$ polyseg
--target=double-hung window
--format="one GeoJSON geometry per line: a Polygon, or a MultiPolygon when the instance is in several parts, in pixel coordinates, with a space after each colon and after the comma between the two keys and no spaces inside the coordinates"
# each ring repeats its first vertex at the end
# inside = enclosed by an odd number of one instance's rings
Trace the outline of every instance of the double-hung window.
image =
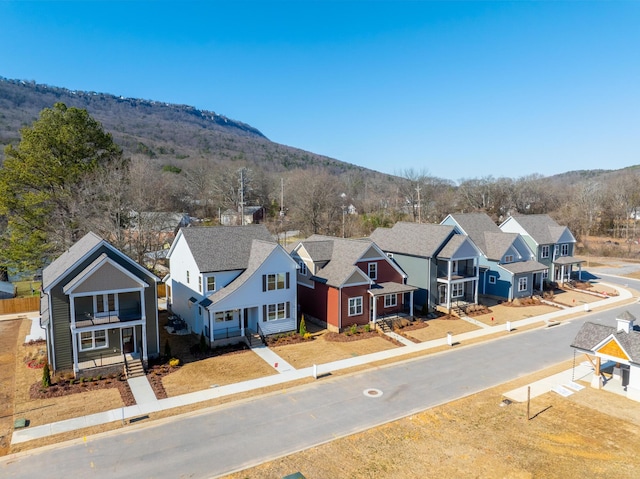
{"type": "Polygon", "coordinates": [[[462,283],[455,283],[453,284],[452,285],[452,298],[458,298],[464,296],[464,284],[462,283]]]}
{"type": "Polygon", "coordinates": [[[267,307],[267,321],[273,321],[277,320],[286,319],[287,315],[287,311],[286,302],[281,302],[283,303],[269,304],[267,307]]]}
{"type": "Polygon", "coordinates": [[[270,291],[284,289],[288,287],[288,273],[275,273],[273,274],[268,274],[264,276],[264,286],[266,291],[270,291]]]}
{"type": "Polygon", "coordinates": [[[368,275],[370,279],[376,280],[377,278],[377,263],[368,263],[368,275]]]}
{"type": "Polygon", "coordinates": [[[307,274],[307,267],[304,261],[301,260],[299,263],[300,269],[299,268],[299,273],[304,276],[308,275],[307,274]]]}
{"type": "Polygon", "coordinates": [[[528,287],[528,278],[526,277],[520,277],[518,283],[518,291],[520,292],[527,291],[528,287]]]}
{"type": "Polygon", "coordinates": [[[565,244],[567,243],[561,245],[561,256],[568,256],[569,254],[569,244],[565,244]]]}
{"type": "Polygon", "coordinates": [[[389,294],[384,296],[384,307],[386,308],[393,307],[397,305],[397,295],[395,294],[389,294]]]}
{"type": "Polygon", "coordinates": [[[549,245],[543,245],[541,248],[541,255],[540,253],[541,258],[548,258],[549,256],[550,249],[549,245]]]}
{"type": "Polygon", "coordinates": [[[106,348],[108,346],[106,332],[105,330],[98,330],[94,331],[80,332],[80,351],[86,351],[96,349],[106,348]]]}
{"type": "Polygon", "coordinates": [[[360,297],[349,298],[349,311],[348,315],[353,316],[362,315],[363,309],[363,299],[360,295],[360,297]]]}
{"type": "Polygon", "coordinates": [[[216,287],[215,284],[215,277],[213,276],[209,276],[211,277],[207,277],[206,284],[207,291],[214,291],[216,287]]]}

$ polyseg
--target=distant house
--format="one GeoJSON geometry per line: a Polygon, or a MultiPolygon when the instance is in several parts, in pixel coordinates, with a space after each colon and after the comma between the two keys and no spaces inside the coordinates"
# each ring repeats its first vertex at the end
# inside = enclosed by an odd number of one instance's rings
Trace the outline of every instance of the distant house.
{"type": "Polygon", "coordinates": [[[425,306],[427,310],[440,309],[450,313],[454,304],[465,303],[478,304],[479,270],[479,251],[467,235],[457,234],[453,226],[399,222],[391,228],[377,228],[370,237],[384,252],[398,264],[407,275],[407,283],[418,288],[414,296],[415,305],[425,306]]]}
{"type": "Polygon", "coordinates": [[[577,351],[585,354],[594,367],[594,374],[591,385],[595,388],[599,389],[603,387],[603,381],[601,373],[605,366],[613,367],[612,381],[618,381],[620,386],[625,389],[627,398],[640,402],[640,334],[635,325],[635,318],[630,312],[626,311],[616,318],[618,326],[614,327],[592,322],[584,323],[573,341],[571,346],[577,351]]]}
{"type": "Polygon", "coordinates": [[[297,302],[296,288],[294,281],[297,265],[285,250],[274,240],[264,225],[246,225],[240,226],[194,227],[181,229],[171,247],[168,254],[170,273],[166,280],[171,310],[185,320],[192,332],[204,335],[210,343],[232,342],[256,333],[263,336],[295,330],[297,326],[296,306],[297,302]]]}
{"type": "Polygon", "coordinates": [[[298,243],[292,250],[291,255],[299,265],[297,279],[299,300],[302,313],[307,314],[319,321],[332,331],[340,331],[353,325],[364,325],[389,315],[396,315],[404,311],[407,303],[410,316],[413,315],[413,292],[416,288],[405,284],[406,275],[376,244],[369,240],[356,240],[314,235],[298,243]]]}
{"type": "Polygon", "coordinates": [[[503,232],[486,213],[449,214],[440,224],[453,226],[457,233],[467,235],[475,245],[481,254],[479,258],[480,274],[480,294],[511,300],[521,297],[533,296],[534,292],[543,290],[542,273],[547,270],[547,266],[536,261],[533,253],[521,235],[517,233],[503,232]]]}
{"type": "Polygon", "coordinates": [[[14,285],[12,283],[4,281],[0,281],[0,299],[8,299],[12,298],[16,296],[16,289],[14,285]]]}
{"type": "MultiPolygon", "coordinates": [[[[578,277],[581,277],[581,266],[584,261],[573,257],[576,241],[569,228],[560,225],[549,216],[545,214],[527,215],[511,216],[500,225],[500,229],[505,232],[518,233],[522,236],[535,255],[535,259],[540,263],[546,265],[547,269],[541,273],[543,279],[563,283],[569,280],[576,266],[578,270],[578,277]]],[[[536,277],[533,282],[538,282],[536,277]]]]}
{"type": "Polygon", "coordinates": [[[226,210],[221,214],[220,223],[225,226],[234,226],[239,225],[258,224],[263,220],[264,208],[260,206],[245,206],[241,212],[240,208],[236,211],[229,209],[226,210]],[[244,222],[243,219],[243,213],[244,215],[244,222]]]}
{"type": "Polygon", "coordinates": [[[73,370],[76,374],[110,365],[123,364],[126,354],[138,356],[144,361],[159,354],[158,314],[157,305],[157,277],[111,245],[93,233],[88,233],[64,253],[43,270],[40,321],[46,332],[48,360],[54,370],[73,370]]]}

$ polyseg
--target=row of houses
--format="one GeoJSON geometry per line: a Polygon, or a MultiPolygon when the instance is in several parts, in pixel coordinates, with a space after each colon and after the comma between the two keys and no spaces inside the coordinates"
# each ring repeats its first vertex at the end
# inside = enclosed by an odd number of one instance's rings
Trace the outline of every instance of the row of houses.
{"type": "MultiPolygon", "coordinates": [[[[204,336],[211,345],[293,331],[301,313],[337,332],[353,325],[375,324],[380,318],[404,312],[450,311],[456,305],[478,302],[481,295],[510,299],[531,295],[543,288],[545,280],[565,282],[582,263],[573,257],[575,239],[568,229],[559,225],[547,215],[512,217],[498,227],[485,213],[449,215],[441,224],[398,223],[391,228],[377,228],[369,238],[351,239],[314,235],[294,245],[289,252],[276,242],[263,225],[180,228],[167,254],[170,272],[162,281],[166,282],[168,303],[173,313],[183,319],[191,332],[204,336]]],[[[160,280],[98,236],[89,233],[43,271],[41,322],[46,331],[49,360],[54,369],[73,369],[76,373],[130,353],[138,356],[144,361],[160,353],[157,308],[157,284],[160,280]]]]}

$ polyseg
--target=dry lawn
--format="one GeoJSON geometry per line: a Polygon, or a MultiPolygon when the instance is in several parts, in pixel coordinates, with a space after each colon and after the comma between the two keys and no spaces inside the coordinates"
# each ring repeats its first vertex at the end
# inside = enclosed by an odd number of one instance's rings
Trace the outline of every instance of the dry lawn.
{"type": "Polygon", "coordinates": [[[225,355],[201,360],[186,364],[177,371],[162,378],[163,385],[169,398],[175,396],[209,388],[214,385],[224,385],[258,378],[278,373],[251,350],[247,350],[225,355]]]}
{"type": "Polygon", "coordinates": [[[480,328],[477,326],[461,319],[456,318],[454,319],[433,319],[425,321],[428,325],[427,327],[419,329],[407,331],[400,330],[401,333],[411,339],[414,339],[420,342],[424,342],[436,339],[445,338],[449,331],[455,335],[475,330],[480,328]]]}
{"type": "Polygon", "coordinates": [[[25,357],[41,354],[45,348],[44,344],[30,345],[24,343],[24,339],[30,330],[31,326],[31,320],[21,320],[20,329],[15,343],[16,353],[14,357],[15,383],[14,395],[15,403],[14,417],[28,419],[31,426],[36,426],[71,418],[119,408],[124,406],[120,393],[117,389],[110,389],[91,391],[53,398],[31,400],[29,390],[32,384],[42,380],[42,369],[30,369],[24,362],[25,357]]]}
{"type": "Polygon", "coordinates": [[[0,383],[2,386],[0,389],[0,455],[8,454],[14,418],[13,414],[15,386],[15,347],[20,327],[21,321],[17,320],[0,321],[0,383]]]}
{"type": "Polygon", "coordinates": [[[558,311],[559,309],[555,307],[543,304],[527,306],[508,306],[500,304],[502,305],[491,306],[491,312],[486,314],[475,316],[472,318],[489,326],[503,325],[508,321],[515,321],[558,311]]]}
{"type": "Polygon", "coordinates": [[[396,345],[380,336],[348,342],[341,342],[327,341],[323,335],[318,335],[314,340],[302,343],[273,347],[272,350],[295,368],[299,369],[313,366],[313,364],[323,364],[351,357],[364,355],[385,350],[396,348],[396,345]]]}
{"type": "Polygon", "coordinates": [[[526,403],[501,406],[502,394],[511,389],[571,367],[571,362],[550,369],[364,432],[352,435],[228,476],[229,479],[261,479],[281,477],[299,470],[309,479],[320,479],[337,477],[353,479],[376,478],[412,479],[417,477],[496,478],[569,477],[600,477],[635,478],[640,464],[635,445],[640,434],[640,410],[629,400],[611,393],[586,388],[567,399],[552,392],[534,399],[531,404],[532,420],[526,421],[526,403]],[[631,408],[634,414],[625,414],[631,408]]]}

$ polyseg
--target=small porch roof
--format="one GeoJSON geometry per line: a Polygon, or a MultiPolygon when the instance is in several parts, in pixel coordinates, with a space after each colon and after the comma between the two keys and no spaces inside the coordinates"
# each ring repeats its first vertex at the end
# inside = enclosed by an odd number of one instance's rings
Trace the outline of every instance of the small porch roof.
{"type": "Polygon", "coordinates": [[[379,283],[373,285],[368,289],[368,293],[375,297],[383,295],[394,294],[406,293],[415,291],[419,288],[412,286],[408,285],[394,282],[385,282],[379,283]]]}
{"type": "Polygon", "coordinates": [[[553,261],[554,264],[563,265],[568,265],[581,264],[586,262],[585,260],[574,258],[576,257],[570,256],[560,256],[553,261]]]}

